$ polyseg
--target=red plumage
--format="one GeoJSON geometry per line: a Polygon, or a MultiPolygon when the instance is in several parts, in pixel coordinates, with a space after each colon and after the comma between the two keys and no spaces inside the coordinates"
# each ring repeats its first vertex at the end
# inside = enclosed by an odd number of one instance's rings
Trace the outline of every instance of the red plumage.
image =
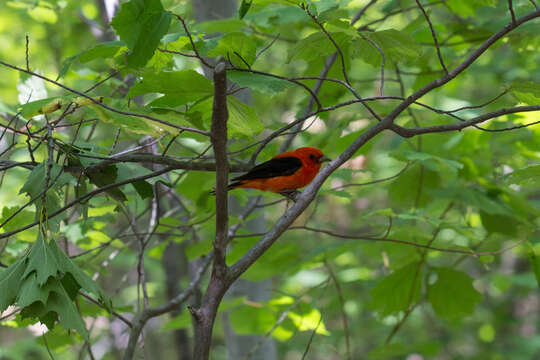
{"type": "Polygon", "coordinates": [[[330,160],[319,149],[312,147],[303,147],[292,151],[283,153],[276,156],[270,160],[256,166],[245,174],[232,179],[229,189],[242,188],[251,188],[278,193],[286,195],[294,192],[298,189],[307,186],[313,179],[320,169],[322,162],[330,160]]]}

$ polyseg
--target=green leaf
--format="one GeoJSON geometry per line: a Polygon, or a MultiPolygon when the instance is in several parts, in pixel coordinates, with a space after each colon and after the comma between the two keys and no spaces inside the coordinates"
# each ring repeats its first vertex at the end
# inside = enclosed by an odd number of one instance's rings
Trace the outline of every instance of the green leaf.
{"type": "Polygon", "coordinates": [[[207,55],[212,57],[221,56],[231,61],[235,66],[245,68],[246,64],[250,66],[254,63],[256,54],[256,43],[254,38],[240,32],[234,32],[225,35],[220,39],[216,48],[209,51],[207,55]]]}
{"type": "Polygon", "coordinates": [[[88,340],[88,334],[83,321],[71,299],[61,284],[55,280],[55,284],[54,290],[51,290],[47,301],[46,308],[48,311],[52,311],[57,313],[59,317],[59,320],[66,329],[75,329],[84,339],[88,340]]]}
{"type": "Polygon", "coordinates": [[[478,330],[478,337],[484,342],[490,343],[494,340],[496,333],[494,328],[493,325],[489,324],[483,324],[478,330]]]}
{"type": "Polygon", "coordinates": [[[142,79],[131,87],[127,96],[130,98],[140,95],[150,93],[159,93],[165,95],[153,101],[150,106],[157,106],[176,107],[213,95],[213,86],[212,82],[202,75],[192,70],[184,70],[182,71],[165,71],[156,73],[152,72],[147,72],[142,75],[142,79]]]}
{"type": "Polygon", "coordinates": [[[442,345],[434,341],[418,344],[414,343],[405,345],[401,343],[391,343],[382,345],[372,350],[367,354],[367,358],[371,360],[386,360],[396,358],[400,359],[405,358],[407,354],[415,353],[419,353],[427,357],[432,357],[436,355],[442,345]]]}
{"type": "MultiPolygon", "coordinates": [[[[176,134],[178,133],[178,129],[173,128],[163,124],[155,122],[155,121],[136,116],[125,115],[104,109],[96,105],[89,106],[96,114],[99,119],[105,122],[113,124],[131,133],[149,135],[157,137],[161,136],[165,132],[176,134]]],[[[151,112],[149,110],[142,108],[136,108],[134,112],[140,114],[145,114],[150,116],[151,112]]],[[[119,110],[123,110],[133,112],[131,109],[125,109],[121,107],[119,110]]]]}
{"type": "Polygon", "coordinates": [[[136,191],[142,199],[151,198],[154,194],[152,185],[149,182],[142,180],[141,181],[137,181],[132,183],[132,184],[136,191]]]}
{"type": "Polygon", "coordinates": [[[79,62],[84,63],[100,58],[104,59],[114,57],[118,52],[126,44],[122,41],[110,41],[97,44],[79,55],[79,62]]]}
{"type": "Polygon", "coordinates": [[[236,32],[247,26],[246,22],[240,19],[228,18],[230,19],[225,19],[206,21],[195,24],[193,27],[194,30],[205,33],[211,33],[222,32],[220,33],[236,32]]]}
{"type": "Polygon", "coordinates": [[[58,110],[62,105],[62,97],[52,97],[50,98],[42,99],[26,103],[20,106],[19,110],[22,116],[28,119],[38,115],[46,114],[58,110]]]}
{"type": "Polygon", "coordinates": [[[483,227],[485,228],[488,233],[499,233],[511,236],[515,236],[518,230],[518,226],[520,223],[515,217],[511,216],[496,214],[491,214],[484,211],[480,211],[480,215],[483,227]]]}
{"type": "Polygon", "coordinates": [[[409,166],[408,170],[402,174],[389,185],[389,197],[394,205],[406,207],[414,206],[416,203],[420,177],[422,177],[422,188],[421,195],[419,199],[418,206],[423,206],[433,199],[432,190],[440,188],[441,176],[436,172],[424,168],[422,171],[420,164],[414,164],[409,166]]]}
{"type": "Polygon", "coordinates": [[[516,170],[510,174],[506,175],[505,180],[507,184],[514,184],[521,185],[536,186],[540,184],[540,165],[533,165],[520,169],[516,170]]]}
{"type": "MultiPolygon", "coordinates": [[[[20,228],[28,224],[28,220],[33,218],[34,214],[32,211],[22,210],[9,221],[9,222],[2,226],[2,230],[9,232],[20,228]]],[[[12,207],[4,207],[2,210],[2,215],[0,218],[0,223],[2,223],[13,214],[21,208],[18,206],[14,206],[12,207]]]]}
{"type": "Polygon", "coordinates": [[[321,318],[322,318],[321,312],[317,309],[313,308],[307,304],[301,303],[299,307],[301,311],[293,312],[294,311],[289,312],[288,316],[292,321],[299,331],[311,331],[316,329],[316,333],[324,335],[331,335],[326,328],[324,323],[321,318]]]}
{"type": "MultiPolygon", "coordinates": [[[[20,188],[19,194],[26,193],[32,198],[33,198],[42,193],[45,188],[47,177],[47,173],[48,165],[46,161],[44,161],[34,168],[21,189],[20,188]]],[[[73,185],[77,183],[76,179],[72,175],[63,172],[63,168],[59,165],[53,162],[50,171],[49,178],[50,184],[54,180],[53,188],[58,188],[69,183],[73,185]]]]}
{"type": "Polygon", "coordinates": [[[38,283],[36,273],[32,273],[23,280],[19,291],[17,295],[17,304],[22,308],[26,307],[30,305],[36,301],[39,301],[45,305],[46,304],[49,293],[48,289],[38,283]]]}
{"type": "Polygon", "coordinates": [[[128,65],[136,67],[144,66],[153,55],[162,37],[167,33],[172,17],[172,13],[164,10],[160,0],[132,0],[123,4],[111,23],[121,40],[125,42],[131,51],[127,58],[128,65]]]}
{"type": "Polygon", "coordinates": [[[183,313],[175,317],[169,321],[164,324],[161,330],[162,331],[167,331],[174,330],[183,329],[191,327],[192,323],[192,317],[190,313],[186,311],[183,312],[183,313]]]}
{"type": "Polygon", "coordinates": [[[459,162],[452,160],[447,159],[434,155],[422,152],[418,152],[407,150],[399,150],[391,153],[390,156],[402,161],[418,161],[428,168],[434,171],[440,172],[444,169],[447,169],[456,175],[458,170],[463,168],[463,164],[459,162]]]}
{"type": "Polygon", "coordinates": [[[353,197],[353,195],[346,191],[342,190],[338,190],[328,189],[329,190],[324,190],[319,193],[324,194],[328,194],[342,198],[347,199],[352,199],[353,197]]]}
{"type": "Polygon", "coordinates": [[[234,97],[228,95],[227,100],[227,104],[229,112],[229,117],[228,124],[230,132],[230,136],[236,137],[234,136],[249,138],[259,134],[264,128],[263,124],[259,120],[255,111],[254,108],[241,102],[234,97]]]}
{"type": "Polygon", "coordinates": [[[466,273],[449,268],[442,268],[436,268],[436,272],[438,277],[436,282],[428,287],[427,295],[430,302],[438,316],[449,319],[458,319],[473,313],[476,304],[482,300],[482,296],[472,285],[473,279],[469,277],[466,273]]]}
{"type": "Polygon", "coordinates": [[[475,15],[476,9],[479,5],[473,1],[465,0],[452,0],[454,1],[450,1],[448,5],[450,9],[459,15],[465,17],[467,17],[475,15]]]}
{"type": "MultiPolygon", "coordinates": [[[[55,11],[49,7],[41,6],[37,6],[28,10],[28,15],[36,21],[51,24],[56,24],[58,17],[55,11]]],[[[40,1],[39,4],[42,4],[46,2],[40,1]]]]}
{"type": "Polygon", "coordinates": [[[26,267],[27,263],[27,258],[24,257],[18,260],[6,269],[0,273],[0,313],[6,309],[9,305],[13,304],[18,294],[26,267]]]}
{"type": "Polygon", "coordinates": [[[241,6],[240,7],[238,11],[239,17],[241,20],[246,15],[250,8],[252,3],[252,0],[242,0],[241,6]]]}
{"type": "MultiPolygon", "coordinates": [[[[294,60],[304,60],[308,62],[320,59],[320,57],[329,55],[335,52],[336,48],[326,35],[321,32],[317,32],[299,41],[288,53],[287,62],[290,62],[294,60]]],[[[352,38],[351,36],[343,32],[330,33],[334,40],[342,50],[348,48],[352,38]]]]}
{"type": "MultiPolygon", "coordinates": [[[[374,32],[362,32],[362,35],[376,43],[385,55],[386,61],[390,61],[394,63],[398,63],[415,60],[422,55],[420,46],[411,35],[405,32],[392,29],[374,32]]],[[[367,63],[377,67],[381,65],[382,59],[380,52],[375,46],[365,39],[361,39],[355,42],[356,53],[367,63]]]]}
{"type": "Polygon", "coordinates": [[[109,309],[111,308],[110,300],[106,298],[103,292],[96,283],[89,276],[73,263],[57,245],[56,241],[50,240],[49,247],[61,271],[65,274],[69,273],[74,279],[80,287],[89,293],[93,294],[98,297],[103,304],[109,309]]]}
{"type": "MultiPolygon", "coordinates": [[[[91,170],[86,172],[86,176],[87,175],[91,183],[99,187],[104,187],[112,184],[117,182],[118,172],[118,167],[115,165],[110,165],[105,167],[91,170]]],[[[107,190],[106,189],[106,193],[114,199],[120,202],[123,202],[127,201],[127,198],[123,192],[117,187],[114,187],[107,190]]]]}
{"type": "Polygon", "coordinates": [[[371,295],[372,299],[370,304],[382,317],[394,314],[407,309],[413,304],[417,302],[420,296],[422,275],[422,269],[418,269],[421,264],[414,262],[396,270],[391,274],[382,279],[371,291],[371,295]]]}
{"type": "Polygon", "coordinates": [[[79,54],[64,59],[62,62],[62,66],[60,70],[56,79],[55,80],[57,81],[66,75],[72,65],[77,61],[80,55],[81,54],[79,54]]]}
{"type": "Polygon", "coordinates": [[[271,97],[285,90],[291,84],[284,80],[270,77],[262,75],[244,72],[232,71],[228,73],[228,79],[234,82],[242,87],[248,87],[253,90],[258,91],[271,97]]]}
{"type": "Polygon", "coordinates": [[[55,278],[60,270],[59,265],[56,260],[55,256],[44,239],[40,232],[36,241],[33,245],[28,255],[28,264],[23,275],[24,278],[33,272],[36,273],[38,285],[42,286],[51,277],[55,278]]]}
{"type": "Polygon", "coordinates": [[[453,186],[447,188],[432,190],[429,191],[432,195],[438,198],[443,198],[455,200],[475,207],[489,214],[505,215],[510,217],[514,216],[513,210],[506,204],[500,200],[494,199],[484,192],[477,188],[453,186]]]}
{"type": "MultiPolygon", "coordinates": [[[[150,170],[138,164],[124,163],[119,163],[117,166],[118,171],[118,175],[115,182],[120,182],[125,181],[141,176],[151,173],[150,170]]],[[[147,181],[143,180],[137,181],[130,183],[142,199],[148,198],[154,196],[152,184],[158,179],[157,177],[147,181]]]]}
{"type": "MultiPolygon", "coordinates": [[[[296,244],[283,244],[278,248],[273,248],[265,253],[255,264],[243,274],[243,278],[252,281],[261,281],[285,273],[296,266],[301,262],[303,251],[301,247],[296,244]]],[[[257,237],[245,239],[240,243],[236,244],[234,248],[228,256],[228,260],[231,264],[238,259],[258,241],[257,237]]]]}
{"type": "Polygon", "coordinates": [[[186,247],[186,255],[189,260],[192,260],[201,257],[205,255],[211,251],[213,247],[212,245],[212,241],[205,239],[205,240],[197,242],[193,244],[191,244],[186,247]]]}
{"type": "MultiPolygon", "coordinates": [[[[540,287],[540,246],[533,247],[528,241],[527,243],[528,248],[527,250],[527,254],[530,264],[532,272],[534,273],[539,287],[540,287]]],[[[1,306],[0,309],[1,311],[1,306]]]]}
{"type": "Polygon", "coordinates": [[[520,82],[515,82],[510,86],[510,90],[513,95],[521,102],[530,105],[537,105],[540,101],[540,82],[524,81],[520,82]]]}
{"type": "Polygon", "coordinates": [[[269,309],[262,307],[257,307],[246,305],[240,306],[233,309],[229,312],[229,318],[232,326],[236,333],[243,335],[254,334],[264,334],[270,330],[277,320],[275,314],[269,309]]]}
{"type": "Polygon", "coordinates": [[[88,217],[97,217],[102,216],[108,214],[114,214],[114,210],[116,207],[116,205],[106,205],[104,206],[94,207],[88,209],[88,217]]]}

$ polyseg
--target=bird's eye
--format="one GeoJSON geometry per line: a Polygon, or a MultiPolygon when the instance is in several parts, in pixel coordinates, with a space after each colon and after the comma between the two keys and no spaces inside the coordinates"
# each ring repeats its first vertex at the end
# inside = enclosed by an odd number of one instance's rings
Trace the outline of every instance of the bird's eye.
{"type": "Polygon", "coordinates": [[[314,154],[310,154],[309,157],[311,160],[316,160],[316,156],[314,154]]]}

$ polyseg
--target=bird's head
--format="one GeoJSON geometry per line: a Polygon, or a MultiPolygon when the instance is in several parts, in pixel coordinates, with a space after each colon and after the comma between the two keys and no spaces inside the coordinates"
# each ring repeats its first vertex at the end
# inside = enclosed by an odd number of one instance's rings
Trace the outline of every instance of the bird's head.
{"type": "Polygon", "coordinates": [[[314,165],[319,165],[326,161],[330,161],[332,159],[330,159],[323,154],[322,151],[316,148],[312,147],[303,147],[295,150],[295,152],[299,157],[303,159],[309,163],[311,163],[314,165]]]}

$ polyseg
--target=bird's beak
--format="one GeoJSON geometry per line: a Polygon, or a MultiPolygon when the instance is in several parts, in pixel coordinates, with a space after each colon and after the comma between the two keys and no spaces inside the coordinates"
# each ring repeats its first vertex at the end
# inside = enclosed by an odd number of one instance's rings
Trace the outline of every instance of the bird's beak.
{"type": "Polygon", "coordinates": [[[320,157],[318,161],[319,163],[328,162],[332,160],[326,156],[323,155],[321,158],[320,157]]]}

